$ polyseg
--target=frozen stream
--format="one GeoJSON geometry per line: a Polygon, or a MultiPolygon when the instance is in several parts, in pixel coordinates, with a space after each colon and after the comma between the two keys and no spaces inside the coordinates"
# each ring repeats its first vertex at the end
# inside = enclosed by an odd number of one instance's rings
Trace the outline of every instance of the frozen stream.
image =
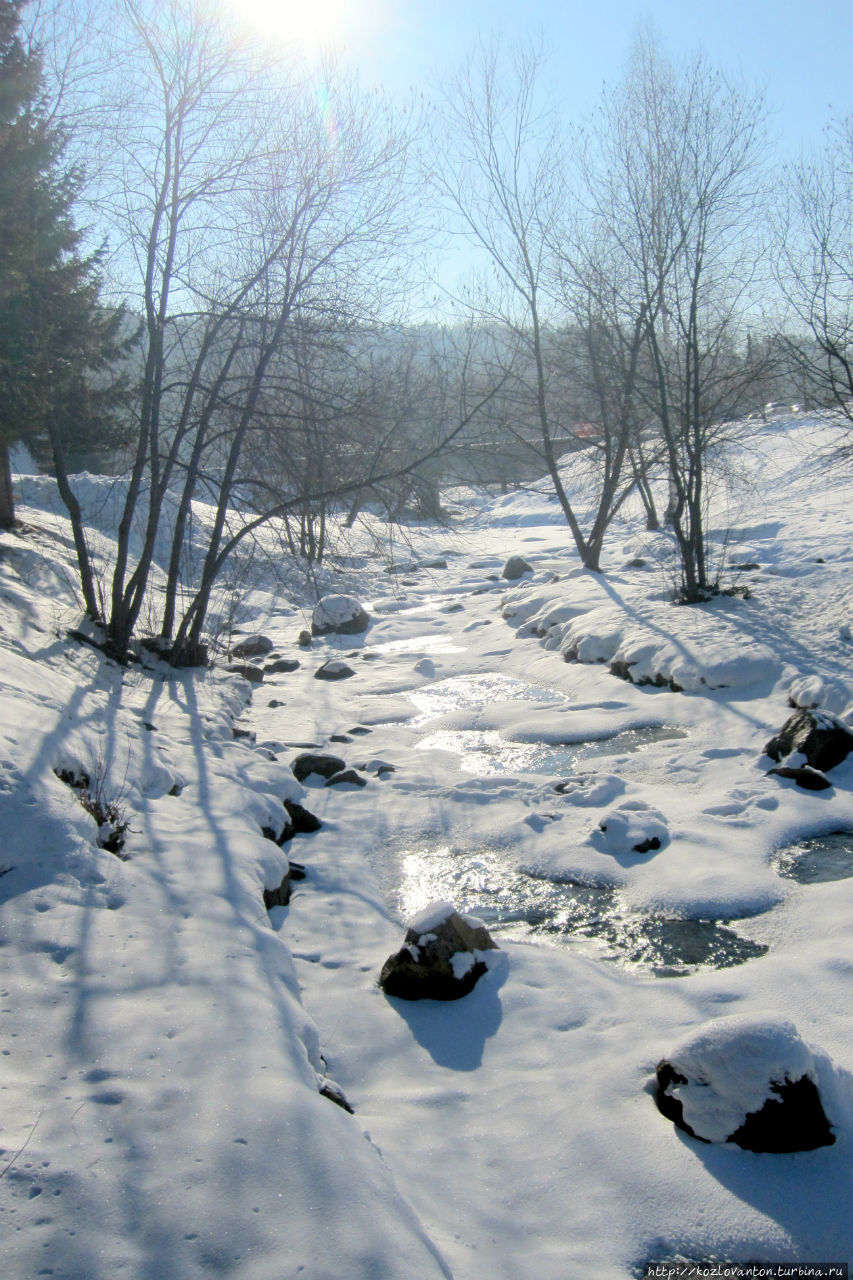
{"type": "MultiPolygon", "coordinates": [[[[629,910],[614,883],[591,883],[526,874],[516,866],[508,849],[455,847],[439,834],[389,843],[375,854],[375,866],[394,907],[405,920],[435,899],[446,898],[460,910],[483,918],[493,932],[553,945],[581,946],[607,960],[642,966],[658,976],[684,976],[700,965],[725,968],[765,954],[768,946],[741,936],[728,920],[663,917],[629,910]]],[[[421,687],[407,695],[420,711],[407,725],[425,731],[415,748],[422,751],[439,750],[457,755],[460,774],[484,778],[536,774],[559,779],[589,775],[583,767],[590,761],[606,759],[609,769],[659,744],[687,738],[685,730],[671,725],[653,724],[621,730],[596,740],[563,743],[508,740],[498,729],[429,728],[440,717],[507,703],[531,703],[550,709],[569,706],[565,698],[554,690],[495,672],[452,677],[421,687]]]]}

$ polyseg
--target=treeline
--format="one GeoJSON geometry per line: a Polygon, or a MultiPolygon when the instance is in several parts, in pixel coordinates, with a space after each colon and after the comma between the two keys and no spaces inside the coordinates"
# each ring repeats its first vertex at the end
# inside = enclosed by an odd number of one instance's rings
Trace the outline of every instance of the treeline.
{"type": "Polygon", "coordinates": [[[505,61],[496,47],[477,50],[434,105],[396,106],[327,68],[315,73],[265,65],[196,0],[129,0],[39,8],[33,32],[22,0],[0,0],[0,523],[14,522],[8,449],[19,440],[50,461],[74,529],[83,599],[118,657],[144,629],[176,664],[202,660],[213,591],[231,554],[275,518],[291,555],[322,560],[330,514],[353,521],[367,502],[399,520],[411,502],[426,516],[439,515],[439,486],[454,475],[475,479],[477,458],[523,468],[527,454],[548,472],[582,562],[598,570],[607,528],[631,490],[641,493],[651,528],[667,519],[678,541],[682,598],[701,599],[716,588],[705,541],[707,466],[733,419],[780,387],[851,413],[853,125],[836,121],[823,158],[779,174],[767,149],[762,99],[728,82],[701,59],[677,68],[649,40],[639,40],[625,82],[606,93],[585,128],[569,128],[550,106],[533,52],[505,61]],[[121,459],[127,475],[114,559],[93,557],[70,475],[74,459],[94,447],[121,459]],[[441,307],[447,323],[419,323],[436,234],[465,236],[481,269],[441,307]],[[561,459],[573,437],[582,442],[587,502],[575,511],[561,459]],[[200,566],[188,561],[195,498],[215,509],[200,566]],[[171,551],[164,588],[150,589],[169,494],[171,551]],[[668,509],[657,511],[652,478],[668,479],[668,509]]]}

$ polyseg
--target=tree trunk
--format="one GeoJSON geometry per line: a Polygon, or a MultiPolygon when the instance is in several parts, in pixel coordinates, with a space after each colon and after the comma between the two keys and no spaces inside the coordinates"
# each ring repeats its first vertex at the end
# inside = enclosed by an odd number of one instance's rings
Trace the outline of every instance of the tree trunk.
{"type": "Polygon", "coordinates": [[[10,529],[15,526],[14,498],[12,485],[11,466],[9,448],[7,444],[0,442],[0,528],[10,529]]]}

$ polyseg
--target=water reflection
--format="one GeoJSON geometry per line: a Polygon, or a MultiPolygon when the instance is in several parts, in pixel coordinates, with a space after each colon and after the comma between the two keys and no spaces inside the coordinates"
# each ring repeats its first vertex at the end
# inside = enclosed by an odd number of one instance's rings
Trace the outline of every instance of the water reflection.
{"type": "Polygon", "coordinates": [[[422,714],[415,723],[425,723],[429,720],[455,710],[476,708],[506,701],[527,701],[554,706],[565,705],[568,699],[553,690],[495,672],[488,672],[470,676],[453,677],[424,686],[409,693],[410,700],[420,708],[422,714]]]}
{"type": "Polygon", "coordinates": [[[629,729],[600,740],[558,744],[509,742],[496,730],[440,730],[427,735],[418,744],[418,750],[439,749],[460,755],[460,771],[476,776],[505,775],[527,772],[555,775],[571,772],[578,763],[595,758],[620,756],[637,752],[655,743],[678,740],[688,736],[685,731],[676,727],[657,725],[629,729]]]}
{"type": "Polygon", "coordinates": [[[837,831],[797,842],[780,851],[774,861],[779,874],[805,884],[828,882],[853,877],[853,831],[837,831]]]}
{"type": "Polygon", "coordinates": [[[612,884],[533,876],[508,867],[505,859],[497,851],[457,852],[448,847],[426,843],[399,852],[388,870],[392,884],[391,901],[405,920],[439,897],[452,901],[458,910],[478,915],[496,935],[568,945],[588,944],[602,960],[645,968],[657,977],[686,976],[700,966],[727,968],[766,954],[768,947],[739,935],[728,920],[672,918],[630,911],[622,903],[618,888],[612,884]]]}

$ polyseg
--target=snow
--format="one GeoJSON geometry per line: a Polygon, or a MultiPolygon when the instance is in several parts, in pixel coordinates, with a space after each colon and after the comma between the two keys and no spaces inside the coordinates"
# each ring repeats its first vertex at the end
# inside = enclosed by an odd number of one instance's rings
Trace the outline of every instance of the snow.
{"type": "Polygon", "coordinates": [[[422,937],[429,934],[441,925],[453,914],[455,909],[452,904],[446,901],[436,901],[417,914],[409,923],[411,930],[422,937]]]}
{"type": "MultiPolygon", "coordinates": [[[[0,534],[0,1217],[5,1275],[92,1278],[382,1280],[628,1278],[658,1258],[804,1261],[853,1255],[853,1028],[849,1015],[853,878],[804,885],[778,874],[777,850],[814,835],[853,828],[853,758],[830,771],[832,790],[815,794],[769,776],[763,750],[791,713],[788,697],[850,722],[853,523],[848,484],[807,463],[830,429],[803,416],[766,427],[730,465],[741,492],[712,512],[712,547],[729,543],[750,593],[687,609],[670,603],[671,539],[644,531],[642,512],[627,505],[605,548],[603,575],[583,572],[545,486],[495,499],[471,493],[453,530],[415,529],[405,585],[369,556],[374,527],[348,550],[358,560],[318,572],[318,595],[357,591],[374,618],[367,635],[329,635],[300,650],[295,641],[317,598],[293,565],[265,579],[255,557],[234,609],[241,632],[262,632],[302,666],[254,685],[223,670],[121,669],[66,634],[79,620],[68,528],[44,477],[19,482],[24,534],[0,534]],[[699,1146],[665,1120],[653,1105],[653,1069],[664,1055],[692,1053],[724,1083],[730,1020],[751,1029],[762,1070],[814,1073],[837,1138],[834,1146],[785,1156],[699,1146]],[[723,969],[705,963],[662,976],[595,933],[493,912],[523,884],[528,892],[601,893],[599,914],[722,922],[767,953],[723,969]],[[484,920],[500,949],[470,995],[455,1003],[388,1001],[376,981],[417,914],[437,901],[484,920]],[[98,824],[55,770],[83,771],[130,823],[121,857],[97,846],[98,824]],[[329,750],[369,777],[363,789],[296,782],[287,764],[302,750],[329,750]],[[303,803],[324,825],[279,849],[285,798],[303,803]],[[306,866],[288,907],[263,908],[263,890],[280,884],[289,856],[306,866]],[[493,581],[509,554],[523,554],[535,571],[522,587],[493,581]],[[642,854],[624,849],[634,825],[654,822],[662,847],[642,854]],[[346,661],[356,676],[324,684],[313,675],[323,663],[346,661]],[[318,1092],[333,1079],[356,1113],[352,1116],[318,1092]],[[613,659],[629,663],[630,681],[610,674],[613,659]]],[[[81,482],[98,554],[108,561],[116,484],[91,476],[81,482]]]]}
{"type": "Polygon", "coordinates": [[[724,1017],[698,1029],[667,1055],[667,1060],[676,1072],[687,1079],[687,1085],[672,1085],[667,1091],[682,1103],[684,1120],[693,1130],[712,1142],[723,1142],[740,1128],[749,1114],[759,1111],[766,1101],[774,1097],[771,1086],[797,1081],[805,1077],[818,1085],[818,1076],[813,1051],[801,1040],[792,1022],[769,1014],[765,1017],[724,1017]]]}

